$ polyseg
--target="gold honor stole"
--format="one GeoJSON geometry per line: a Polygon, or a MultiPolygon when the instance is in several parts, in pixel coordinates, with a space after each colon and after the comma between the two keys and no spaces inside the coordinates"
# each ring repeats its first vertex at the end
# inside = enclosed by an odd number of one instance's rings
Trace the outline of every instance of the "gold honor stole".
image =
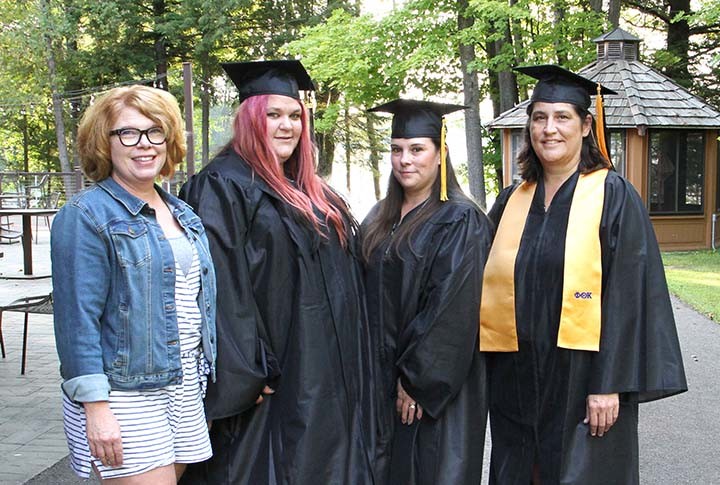
{"type": "MultiPolygon", "coordinates": [[[[576,350],[598,351],[600,343],[602,266],[599,232],[604,202],[604,187],[608,169],[602,169],[586,174],[581,174],[574,192],[569,215],[565,246],[562,305],[558,339],[558,347],[576,350]]],[[[537,184],[524,182],[511,195],[502,216],[484,271],[480,316],[480,351],[509,352],[518,351],[518,343],[515,310],[515,263],[522,235],[537,184]]]]}

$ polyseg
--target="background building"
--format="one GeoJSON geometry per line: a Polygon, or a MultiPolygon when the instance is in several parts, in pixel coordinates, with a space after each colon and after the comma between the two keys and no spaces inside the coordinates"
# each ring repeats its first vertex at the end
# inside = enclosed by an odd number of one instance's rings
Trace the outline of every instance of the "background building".
{"type": "MultiPolygon", "coordinates": [[[[615,91],[617,95],[604,96],[606,122],[610,136],[610,153],[617,170],[633,184],[643,198],[650,214],[662,250],[679,250],[709,248],[720,239],[720,227],[715,230],[715,214],[720,212],[720,182],[718,142],[720,131],[720,112],[667,77],[639,61],[640,39],[618,28],[593,40],[597,45],[597,60],[577,72],[615,91]]],[[[527,122],[526,101],[502,114],[490,123],[488,127],[502,130],[503,183],[507,186],[517,179],[516,156],[523,143],[522,130],[527,122]]]]}

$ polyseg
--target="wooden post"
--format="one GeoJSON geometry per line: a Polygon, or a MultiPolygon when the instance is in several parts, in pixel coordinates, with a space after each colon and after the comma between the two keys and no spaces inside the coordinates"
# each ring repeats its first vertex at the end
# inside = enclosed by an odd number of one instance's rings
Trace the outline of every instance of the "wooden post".
{"type": "Polygon", "coordinates": [[[184,106],[185,116],[187,153],[186,156],[186,175],[188,179],[194,174],[194,143],[193,120],[193,99],[192,76],[192,67],[190,62],[183,62],[184,96],[184,106]]]}

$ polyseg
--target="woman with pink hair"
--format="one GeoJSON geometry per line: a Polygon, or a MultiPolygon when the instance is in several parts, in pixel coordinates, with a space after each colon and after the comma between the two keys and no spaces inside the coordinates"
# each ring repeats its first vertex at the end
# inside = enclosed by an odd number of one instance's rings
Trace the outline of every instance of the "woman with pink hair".
{"type": "Polygon", "coordinates": [[[198,212],[206,228],[217,275],[218,337],[217,381],[208,387],[205,406],[208,419],[212,421],[211,436],[215,457],[187,472],[187,483],[278,484],[373,484],[369,425],[371,418],[367,382],[368,333],[355,248],[356,223],[344,202],[315,173],[315,148],[311,140],[308,111],[300,100],[299,91],[313,89],[312,81],[299,61],[262,61],[224,64],[224,68],[238,88],[241,102],[234,121],[234,136],[227,146],[183,188],[183,197],[198,212]]]}

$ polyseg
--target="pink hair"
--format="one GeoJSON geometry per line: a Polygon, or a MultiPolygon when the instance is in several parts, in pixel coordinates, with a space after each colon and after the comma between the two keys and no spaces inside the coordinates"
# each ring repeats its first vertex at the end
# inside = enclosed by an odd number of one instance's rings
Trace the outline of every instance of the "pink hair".
{"type": "Polygon", "coordinates": [[[284,164],[280,163],[271,147],[267,132],[267,108],[269,95],[257,95],[244,100],[240,105],[234,120],[234,135],[231,145],[259,176],[287,203],[293,207],[310,222],[318,233],[325,237],[314,211],[313,206],[324,215],[324,224],[333,224],[344,248],[347,244],[348,234],[344,217],[349,215],[344,209],[344,203],[315,172],[315,147],[310,137],[308,113],[303,103],[298,101],[301,110],[302,130],[298,144],[290,158],[284,164]],[[297,189],[286,179],[285,174],[294,179],[297,189]]]}

